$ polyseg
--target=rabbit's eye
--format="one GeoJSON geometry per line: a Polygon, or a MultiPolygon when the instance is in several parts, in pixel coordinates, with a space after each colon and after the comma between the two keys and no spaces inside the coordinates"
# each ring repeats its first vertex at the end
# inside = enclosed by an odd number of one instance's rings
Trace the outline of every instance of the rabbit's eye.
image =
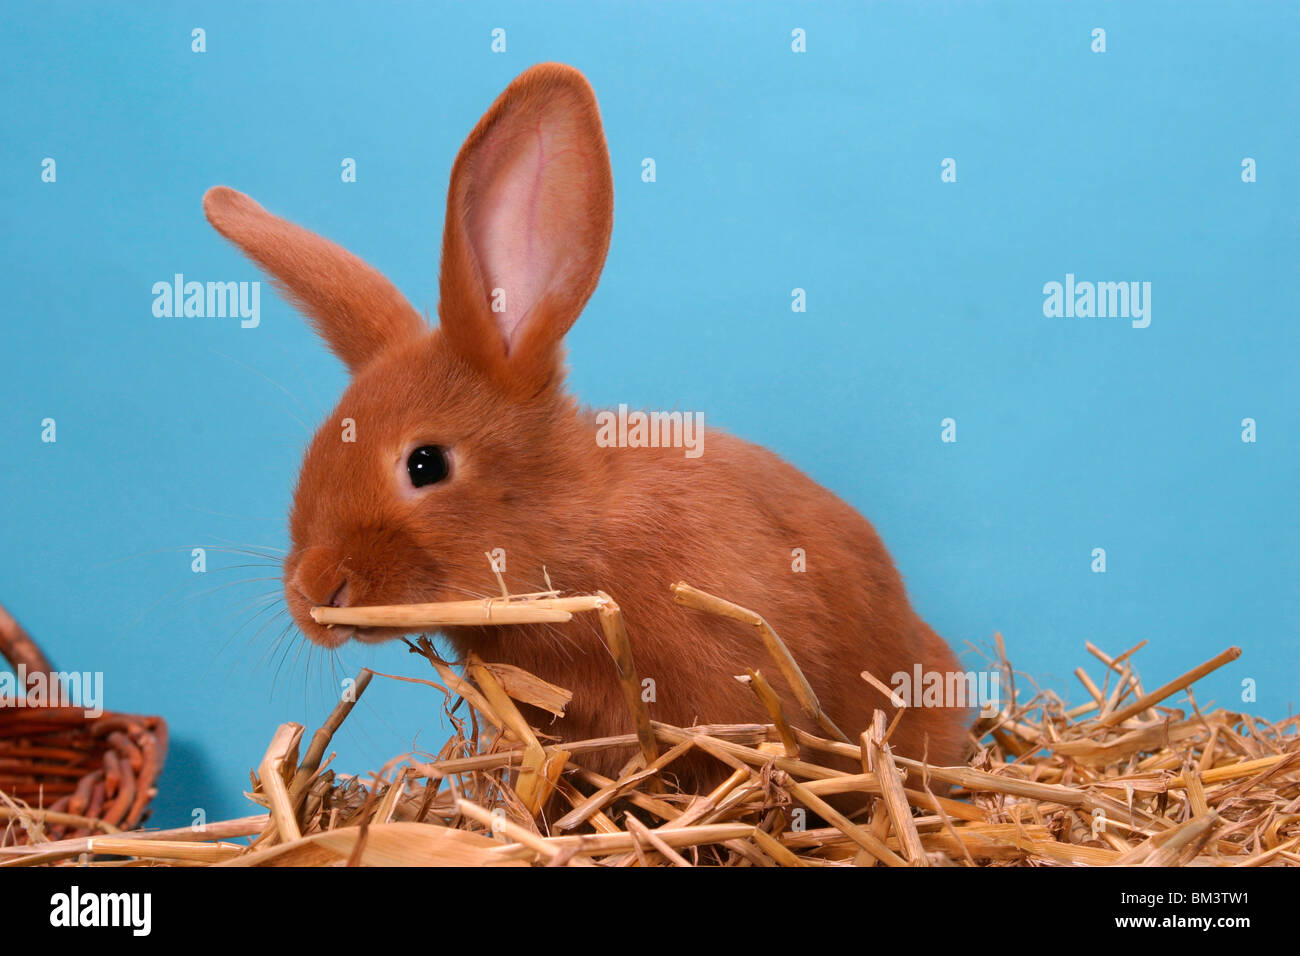
{"type": "Polygon", "coordinates": [[[445,480],[449,473],[449,463],[445,450],[439,446],[430,445],[419,447],[413,450],[407,460],[407,470],[412,484],[416,489],[445,480]]]}

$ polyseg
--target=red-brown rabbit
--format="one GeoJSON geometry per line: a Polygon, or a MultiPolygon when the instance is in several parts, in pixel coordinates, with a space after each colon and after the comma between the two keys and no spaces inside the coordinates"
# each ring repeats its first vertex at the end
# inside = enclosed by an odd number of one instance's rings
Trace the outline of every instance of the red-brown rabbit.
{"type": "MultiPolygon", "coordinates": [[[[911,608],[898,572],[872,526],[847,504],[774,454],[734,437],[708,430],[701,457],[687,457],[681,448],[600,447],[595,417],[563,389],[562,339],[596,287],[610,240],[613,196],[610,164],[594,94],[579,71],[545,63],[521,74],[488,110],[461,149],[451,173],[440,277],[439,327],[433,330],[386,278],[338,246],[269,213],[247,196],[219,186],[203,202],[211,224],[271,274],[351,371],[352,382],[306,453],[291,516],[292,549],[283,569],[287,603],[305,636],[322,646],[394,638],[400,632],[319,626],[308,614],[313,605],[370,605],[458,600],[499,590],[485,553],[504,548],[512,591],[539,590],[544,565],[554,586],[569,592],[608,591],[622,607],[640,676],[654,681],[651,717],[677,724],[767,721],[752,692],[733,678],[749,667],[761,667],[782,695],[790,720],[813,731],[750,626],[676,606],[668,586],[679,579],[762,613],[785,641],[831,718],[854,739],[886,699],[857,676],[866,669],[885,682],[898,671],[954,672],[959,667],[950,649],[911,608]],[[806,570],[795,571],[794,548],[806,554],[806,570]]],[[[567,716],[543,728],[570,741],[631,731],[611,657],[590,615],[565,624],[448,629],[454,647],[526,669],[574,693],[567,716]]],[[[968,710],[910,708],[891,738],[896,752],[938,764],[958,763],[965,747],[968,710]]],[[[716,765],[685,762],[676,771],[710,778],[716,765]]],[[[612,774],[617,759],[594,768],[612,774]]]]}

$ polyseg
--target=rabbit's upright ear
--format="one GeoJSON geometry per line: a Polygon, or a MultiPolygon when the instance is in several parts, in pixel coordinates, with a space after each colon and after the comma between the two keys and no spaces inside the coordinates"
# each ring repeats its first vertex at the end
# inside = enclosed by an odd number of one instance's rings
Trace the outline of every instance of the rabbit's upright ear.
{"type": "Polygon", "coordinates": [[[310,318],[315,328],[344,363],[354,372],[389,345],[429,331],[422,318],[390,281],[372,267],[334,243],[268,212],[250,197],[227,187],[217,186],[206,192],[203,202],[207,218],[216,229],[268,272],[287,297],[310,318]]]}
{"type": "Polygon", "coordinates": [[[613,186],[608,152],[593,91],[581,73],[568,66],[550,63],[532,67],[510,84],[483,117],[461,148],[451,174],[441,268],[439,315],[448,342],[474,364],[513,390],[534,394],[552,380],[559,367],[559,343],[595,289],[605,258],[612,228],[613,186]]]}

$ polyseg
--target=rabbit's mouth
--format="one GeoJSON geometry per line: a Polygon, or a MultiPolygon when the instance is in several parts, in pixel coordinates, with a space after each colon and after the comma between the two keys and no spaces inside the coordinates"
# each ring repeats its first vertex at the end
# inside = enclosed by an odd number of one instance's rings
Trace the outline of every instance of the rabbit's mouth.
{"type": "Polygon", "coordinates": [[[286,602],[297,626],[312,643],[333,651],[349,641],[367,644],[375,644],[398,638],[409,632],[406,628],[347,623],[327,623],[317,620],[317,609],[346,609],[356,606],[402,603],[407,597],[405,590],[393,586],[390,580],[386,591],[375,588],[375,575],[367,573],[366,566],[351,566],[339,555],[348,553],[344,548],[329,546],[314,546],[292,553],[285,564],[284,587],[286,602]]]}
{"type": "Polygon", "coordinates": [[[409,633],[408,629],[376,627],[361,627],[349,625],[322,625],[312,622],[310,629],[304,628],[304,631],[312,642],[328,649],[336,649],[351,640],[366,644],[376,644],[399,638],[409,633]]]}
{"type": "Polygon", "coordinates": [[[364,626],[349,624],[324,624],[317,621],[312,612],[318,607],[347,607],[346,601],[340,600],[338,593],[327,603],[314,600],[300,589],[285,589],[290,611],[298,627],[312,643],[330,650],[337,649],[349,641],[367,644],[376,644],[399,638],[409,633],[409,629],[392,627],[364,626]]]}
{"type": "Polygon", "coordinates": [[[376,627],[348,627],[344,629],[351,631],[351,639],[366,644],[376,644],[399,638],[409,633],[409,629],[376,627]]]}
{"type": "MultiPolygon", "coordinates": [[[[347,600],[347,589],[339,588],[328,602],[316,600],[299,588],[286,588],[286,597],[290,612],[299,629],[312,643],[332,651],[351,641],[363,644],[379,644],[421,632],[419,626],[385,626],[344,623],[323,623],[316,618],[318,609],[348,609],[352,606],[347,600]]],[[[423,594],[412,596],[405,592],[395,599],[385,595],[372,597],[377,604],[430,603],[432,599],[423,594]]]]}

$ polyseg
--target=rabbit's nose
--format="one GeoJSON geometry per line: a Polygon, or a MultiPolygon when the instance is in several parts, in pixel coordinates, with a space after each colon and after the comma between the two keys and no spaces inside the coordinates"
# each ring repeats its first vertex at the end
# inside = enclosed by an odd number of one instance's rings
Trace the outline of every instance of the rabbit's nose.
{"type": "Polygon", "coordinates": [[[313,551],[305,554],[293,574],[291,581],[292,588],[308,607],[318,606],[339,607],[348,606],[354,589],[352,583],[353,575],[328,553],[321,551],[313,551]]]}
{"type": "Polygon", "coordinates": [[[349,581],[345,578],[341,584],[335,589],[328,602],[328,606],[333,607],[344,607],[348,605],[349,589],[349,581]]]}
{"type": "MultiPolygon", "coordinates": [[[[331,591],[328,600],[319,600],[300,584],[298,590],[309,606],[323,606],[339,608],[348,606],[350,587],[349,581],[345,579],[331,591]]],[[[315,594],[320,595],[326,593],[323,589],[318,589],[315,594]]]]}
{"type": "MultiPolygon", "coordinates": [[[[345,579],[335,587],[327,600],[320,600],[312,594],[310,590],[299,583],[296,589],[308,607],[323,606],[339,608],[348,606],[348,602],[350,591],[350,582],[345,579]]],[[[314,590],[317,596],[326,593],[324,589],[314,590]]]]}

